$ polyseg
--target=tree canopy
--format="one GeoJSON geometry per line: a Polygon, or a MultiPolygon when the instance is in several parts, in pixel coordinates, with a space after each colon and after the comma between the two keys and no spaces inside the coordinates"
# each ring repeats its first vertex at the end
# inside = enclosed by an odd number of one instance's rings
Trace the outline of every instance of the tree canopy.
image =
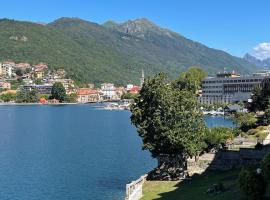
{"type": "Polygon", "coordinates": [[[199,89],[200,89],[202,80],[207,76],[207,72],[205,72],[202,68],[198,67],[191,67],[186,71],[181,73],[179,77],[172,83],[180,89],[186,89],[191,90],[195,92],[199,89]]]}
{"type": "Polygon", "coordinates": [[[147,149],[151,152],[153,157],[155,157],[161,154],[182,154],[192,156],[198,155],[203,148],[204,144],[204,136],[206,129],[202,114],[199,107],[195,94],[187,88],[183,87],[179,89],[175,85],[168,82],[166,75],[161,73],[150,78],[146,79],[140,93],[139,97],[135,99],[135,103],[131,108],[132,114],[131,119],[132,123],[136,126],[139,134],[143,141],[143,149],[147,149]]]}
{"type": "Polygon", "coordinates": [[[61,102],[63,102],[65,100],[66,96],[66,91],[62,83],[57,82],[55,83],[54,84],[52,88],[51,95],[52,100],[53,99],[56,99],[60,101],[61,102]]]}
{"type": "Polygon", "coordinates": [[[34,89],[30,91],[20,91],[17,93],[16,102],[19,103],[34,103],[38,102],[38,94],[37,90],[34,89]]]}
{"type": "Polygon", "coordinates": [[[265,79],[262,83],[262,86],[260,87],[256,87],[253,92],[252,101],[252,103],[250,105],[250,110],[253,111],[260,111],[265,110],[269,107],[270,103],[270,83],[269,79],[265,79]]]}

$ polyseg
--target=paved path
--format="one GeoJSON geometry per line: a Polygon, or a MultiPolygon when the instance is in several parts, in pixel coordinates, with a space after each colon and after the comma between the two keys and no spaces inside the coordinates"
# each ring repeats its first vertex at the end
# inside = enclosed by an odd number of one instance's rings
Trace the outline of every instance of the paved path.
{"type": "Polygon", "coordinates": [[[269,132],[269,133],[265,139],[263,141],[263,145],[267,145],[270,144],[270,125],[268,126],[269,132]]]}

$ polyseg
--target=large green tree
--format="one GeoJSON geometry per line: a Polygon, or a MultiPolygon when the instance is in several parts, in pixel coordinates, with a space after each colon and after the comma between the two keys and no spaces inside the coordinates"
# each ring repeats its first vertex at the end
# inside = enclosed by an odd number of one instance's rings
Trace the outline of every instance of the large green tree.
{"type": "Polygon", "coordinates": [[[140,92],[140,96],[135,100],[135,104],[131,107],[132,114],[131,118],[132,122],[137,128],[139,134],[143,141],[143,149],[147,149],[151,152],[153,157],[157,157],[161,154],[181,154],[187,156],[195,156],[200,153],[204,145],[203,141],[204,135],[206,129],[202,114],[200,110],[194,93],[185,88],[180,89],[175,87],[167,81],[167,77],[163,74],[159,74],[146,80],[140,92]]]}
{"type": "Polygon", "coordinates": [[[66,96],[66,91],[62,83],[57,82],[55,83],[54,84],[52,88],[51,95],[52,100],[53,99],[56,99],[60,101],[61,102],[63,102],[65,100],[66,96]]]}
{"type": "Polygon", "coordinates": [[[146,79],[140,93],[139,97],[135,99],[135,102],[131,108],[132,113],[131,120],[136,127],[139,135],[142,139],[143,143],[143,149],[151,151],[152,156],[158,158],[158,167],[151,172],[149,174],[148,178],[154,180],[178,180],[180,178],[185,176],[186,165],[186,161],[189,156],[198,156],[204,147],[205,149],[205,144],[204,140],[206,129],[202,113],[199,107],[194,91],[184,88],[175,87],[175,85],[168,82],[167,77],[162,73],[150,78],[146,79]]]}

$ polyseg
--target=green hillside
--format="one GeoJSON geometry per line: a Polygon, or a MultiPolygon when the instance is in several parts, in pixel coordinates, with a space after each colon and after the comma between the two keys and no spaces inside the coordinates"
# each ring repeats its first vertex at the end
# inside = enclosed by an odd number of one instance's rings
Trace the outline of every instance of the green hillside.
{"type": "Polygon", "coordinates": [[[5,19],[0,20],[0,60],[13,60],[17,62],[27,62],[34,63],[43,62],[48,63],[51,69],[60,68],[64,68],[70,77],[80,82],[92,82],[96,83],[107,82],[113,82],[119,84],[131,82],[138,83],[141,70],[143,67],[147,75],[161,71],[165,71],[174,79],[179,73],[179,72],[191,66],[201,66],[211,74],[221,71],[225,67],[229,70],[234,69],[245,74],[254,71],[254,66],[239,58],[234,57],[222,51],[209,48],[201,44],[185,38],[178,34],[166,29],[162,29],[146,19],[141,19],[118,24],[111,21],[101,25],[76,18],[61,18],[49,24],[45,25],[34,23],[17,21],[5,19]]]}

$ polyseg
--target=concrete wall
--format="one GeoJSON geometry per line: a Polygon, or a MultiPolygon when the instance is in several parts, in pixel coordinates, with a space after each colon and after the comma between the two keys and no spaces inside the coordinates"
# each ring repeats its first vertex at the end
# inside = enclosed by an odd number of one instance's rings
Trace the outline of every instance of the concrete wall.
{"type": "Polygon", "coordinates": [[[142,196],[142,191],[143,185],[147,177],[147,175],[143,175],[145,176],[142,176],[138,179],[126,185],[126,195],[125,200],[139,200],[142,196]]]}

